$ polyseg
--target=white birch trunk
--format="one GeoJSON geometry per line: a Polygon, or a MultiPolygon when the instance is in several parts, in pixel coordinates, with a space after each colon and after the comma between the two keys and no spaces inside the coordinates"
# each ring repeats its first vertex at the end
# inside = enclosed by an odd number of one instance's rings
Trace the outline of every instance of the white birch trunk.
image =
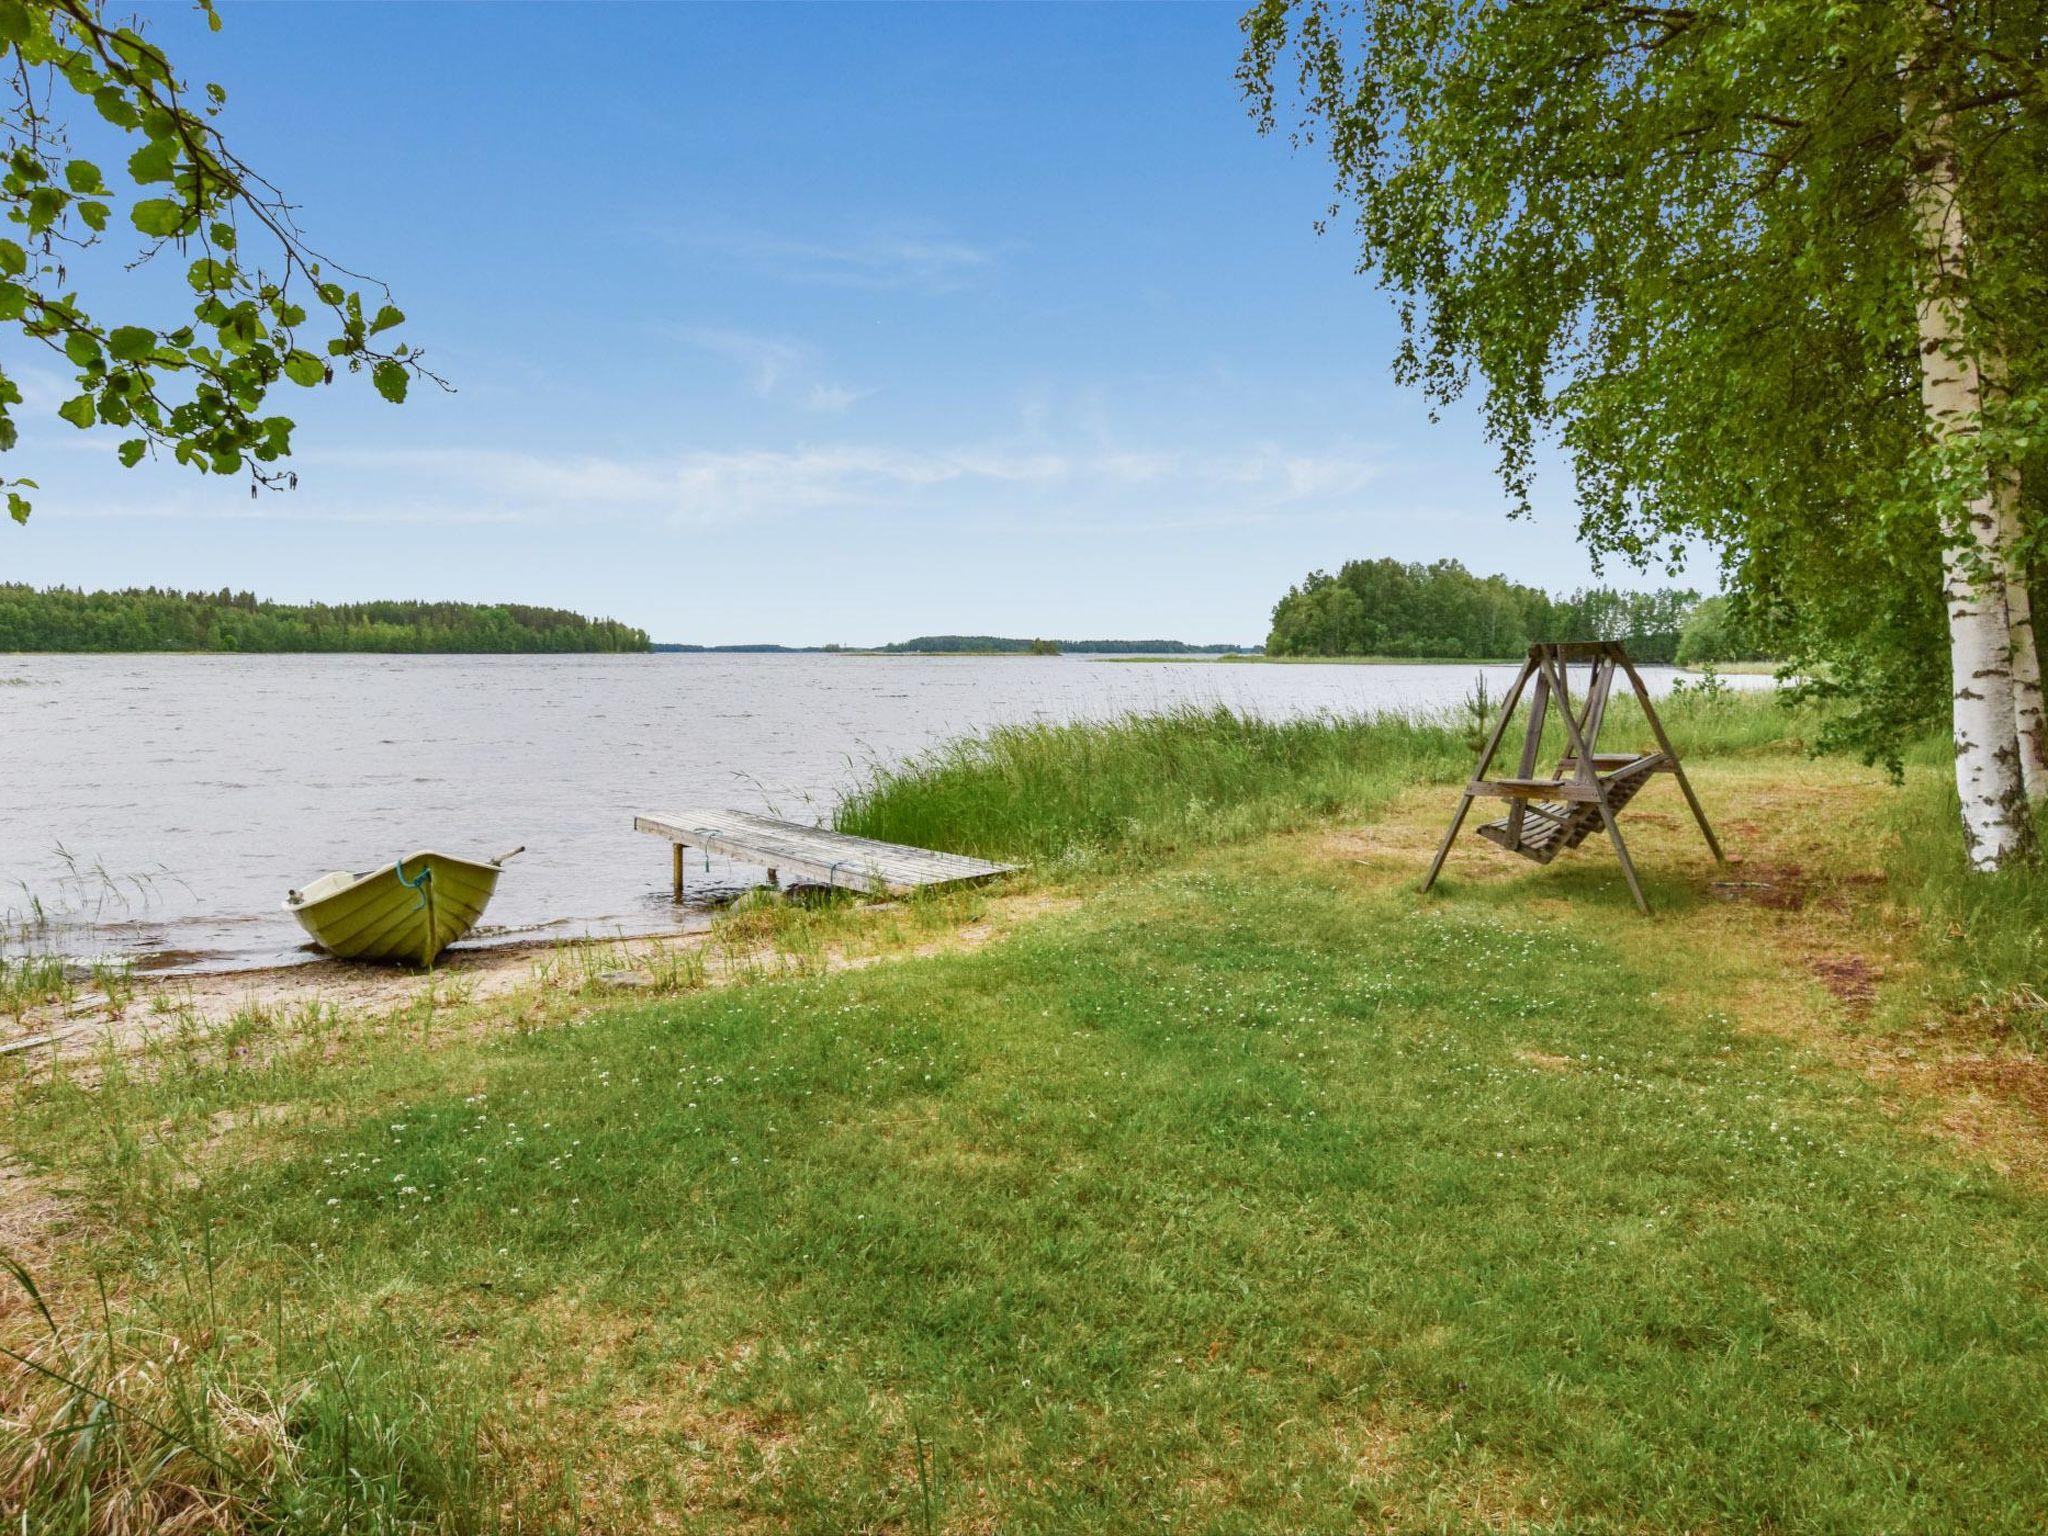
{"type": "MultiPolygon", "coordinates": [[[[2031,594],[2023,573],[2009,568],[2004,581],[2009,623],[2017,739],[2024,792],[2030,803],[2048,797],[2048,705],[2044,705],[2042,677],[2031,607],[2031,594]]],[[[2002,547],[2010,552],[2019,536],[2016,477],[2008,476],[1998,491],[2002,547]]]]}
{"type": "MultiPolygon", "coordinates": [[[[2041,667],[2026,571],[2016,556],[2022,541],[2020,472],[2015,464],[2001,463],[1993,469],[1992,490],[1999,523],[1999,543],[2005,556],[2004,585],[2009,628],[2017,740],[2024,793],[2031,804],[2048,796],[2048,705],[2044,705],[2041,667]]],[[[2005,387],[2002,360],[1987,357],[1987,386],[1994,400],[2002,399],[2005,387]]]]}
{"type": "MultiPolygon", "coordinates": [[[[2007,601],[2009,558],[1992,481],[1988,475],[1979,493],[1968,499],[1958,525],[1943,529],[1944,598],[1949,620],[1956,768],[1966,850],[1973,868],[1993,870],[2032,853],[2032,824],[2023,785],[2015,700],[2013,631],[2007,601]]],[[[1960,205],[1955,151],[1949,120],[1937,111],[1926,126],[1913,199],[1928,270],[1917,311],[1922,401],[1932,433],[1943,442],[1980,430],[1984,383],[1965,330],[1967,243],[1960,205]]]]}

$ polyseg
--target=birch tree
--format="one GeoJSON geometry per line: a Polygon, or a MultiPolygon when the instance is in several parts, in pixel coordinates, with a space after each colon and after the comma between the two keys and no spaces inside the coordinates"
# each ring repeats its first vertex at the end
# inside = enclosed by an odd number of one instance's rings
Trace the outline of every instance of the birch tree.
{"type": "Polygon", "coordinates": [[[1395,293],[1404,329],[1394,371],[1439,404],[1475,395],[1515,511],[1525,513],[1537,458],[1555,444],[1573,465],[1581,535],[1597,554],[1651,563],[1702,536],[1719,546],[1749,605],[1827,669],[1855,740],[1882,756],[1947,703],[1971,862],[1988,870],[2032,854],[2028,793],[2048,787],[2038,659],[2026,576],[2042,545],[2042,426],[2048,395],[2041,317],[2048,312],[2048,0],[1701,0],[1693,5],[1586,0],[1266,0],[1247,15],[1242,79],[1261,124],[1328,152],[1337,177],[1330,215],[1354,214],[1365,269],[1395,293]]]}
{"type": "Polygon", "coordinates": [[[2008,465],[1972,449],[1984,426],[1986,395],[1981,341],[1973,336],[1969,308],[1971,260],[1953,115],[1918,59],[1905,64],[1904,112],[1911,172],[1910,191],[1921,254],[1916,311],[1921,398],[1934,451],[1951,462],[1952,488],[1942,507],[1943,599],[1948,618],[1956,763],[1965,839],[1975,864],[1996,868],[2024,847],[2031,825],[2026,804],[2018,695],[2031,674],[2034,710],[2038,713],[2039,673],[2017,663],[2015,605],[2025,584],[2016,578],[2015,531],[2002,494],[2014,475],[2008,465]]]}

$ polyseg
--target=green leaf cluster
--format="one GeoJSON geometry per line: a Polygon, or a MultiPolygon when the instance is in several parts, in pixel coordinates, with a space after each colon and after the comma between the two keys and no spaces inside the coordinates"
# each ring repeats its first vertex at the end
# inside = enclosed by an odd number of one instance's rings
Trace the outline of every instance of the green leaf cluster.
{"type": "MultiPolygon", "coordinates": [[[[226,93],[210,83],[196,100],[154,42],[109,15],[101,0],[0,0],[0,75],[15,99],[0,128],[0,208],[12,230],[0,240],[0,320],[65,360],[76,386],[56,414],[77,429],[109,426],[123,431],[119,460],[129,467],[158,452],[201,473],[249,473],[253,488],[294,483],[279,464],[291,451],[294,422],[269,407],[269,393],[281,378],[304,388],[331,382],[336,368],[368,373],[380,396],[399,403],[425,370],[417,350],[390,335],[405,318],[380,289],[368,308],[359,280],[323,262],[303,236],[283,195],[237,157],[216,126],[226,93]],[[125,225],[143,242],[134,260],[180,260],[195,299],[188,317],[111,318],[88,309],[73,286],[71,268],[108,238],[115,211],[126,204],[125,225]],[[90,111],[133,143],[117,175],[70,153],[59,107],[65,100],[90,111]]],[[[0,392],[0,452],[17,444],[19,392],[9,381],[0,392]]],[[[14,517],[25,520],[29,503],[17,493],[9,501],[14,517]]],[[[216,31],[220,18],[201,0],[216,31]]]]}

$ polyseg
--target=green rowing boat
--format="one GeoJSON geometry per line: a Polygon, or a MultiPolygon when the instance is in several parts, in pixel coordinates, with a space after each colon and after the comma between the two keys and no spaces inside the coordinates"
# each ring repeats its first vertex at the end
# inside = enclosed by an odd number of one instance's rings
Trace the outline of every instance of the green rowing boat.
{"type": "Polygon", "coordinates": [[[333,871],[288,894],[285,905],[317,944],[341,958],[409,962],[430,968],[442,950],[471,932],[494,893],[502,863],[524,849],[514,849],[485,864],[423,849],[380,869],[362,873],[333,871]]]}

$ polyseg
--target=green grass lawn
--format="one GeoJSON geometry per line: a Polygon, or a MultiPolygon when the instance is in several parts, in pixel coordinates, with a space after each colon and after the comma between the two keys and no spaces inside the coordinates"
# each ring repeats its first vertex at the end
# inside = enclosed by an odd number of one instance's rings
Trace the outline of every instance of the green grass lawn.
{"type": "MultiPolygon", "coordinates": [[[[2038,1531],[2048,1517],[2048,1205],[2039,1186],[1936,1134],[1940,1105],[1905,1103],[1848,1067],[1830,1043],[1879,1029],[1787,959],[1810,944],[1859,945],[1902,965],[1887,936],[1835,901],[1869,871],[1807,863],[1800,910],[1729,904],[1671,805],[1637,802],[1654,922],[1634,918],[1607,854],[1542,871],[1474,850],[1426,901],[1410,885],[1448,804],[1442,792],[1371,789],[1383,815],[1363,830],[1277,814],[1218,845],[1149,841],[1150,858],[1088,863],[1057,908],[978,948],[543,1018],[449,1016],[169,1041],[146,1061],[19,1075],[10,1088],[15,1152],[66,1198],[77,1227],[48,1257],[50,1309],[67,1342],[37,1357],[130,1403],[219,1465],[107,1412],[75,1465],[13,1482],[46,1531],[101,1529],[110,1482],[253,1529],[953,1531],[2038,1531]]],[[[1774,860],[1819,860],[1885,793],[1842,769],[1752,747],[1698,771],[1728,840],[1774,860]]],[[[48,1382],[16,1397],[16,1451],[60,1419],[48,1382]]]]}

